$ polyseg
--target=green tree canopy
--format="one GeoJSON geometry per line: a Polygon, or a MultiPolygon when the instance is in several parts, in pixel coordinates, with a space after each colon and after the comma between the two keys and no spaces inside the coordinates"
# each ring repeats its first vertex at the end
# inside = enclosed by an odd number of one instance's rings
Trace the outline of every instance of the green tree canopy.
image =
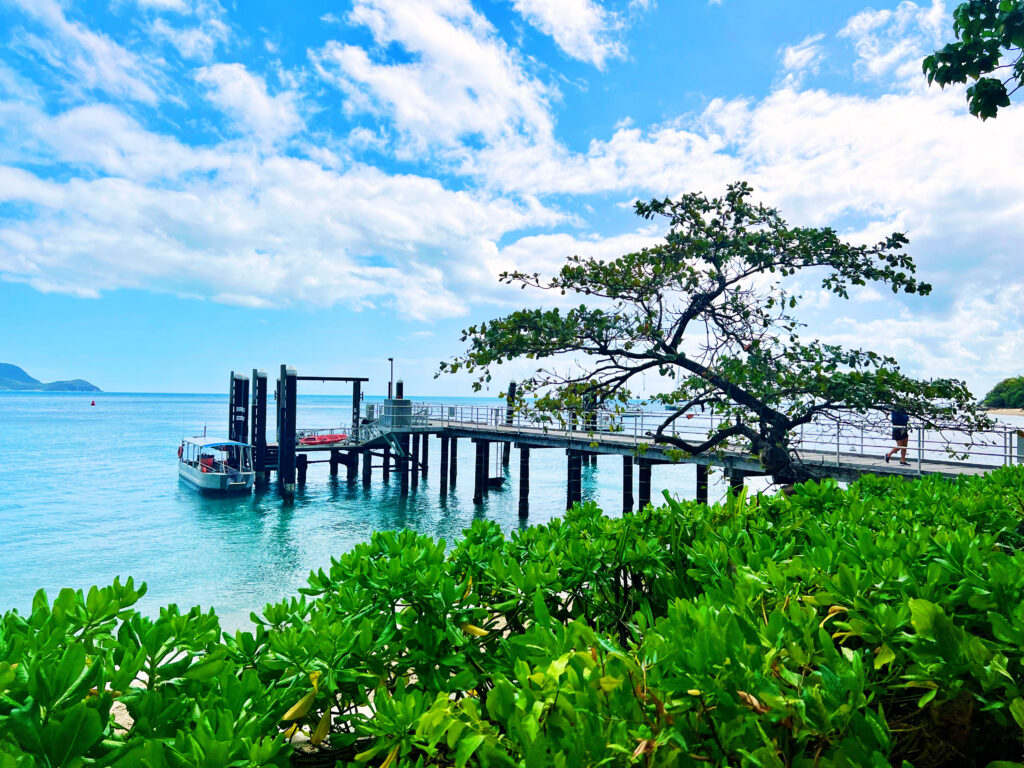
{"type": "Polygon", "coordinates": [[[953,13],[953,27],[957,40],[936,51],[924,59],[923,69],[930,83],[935,82],[944,87],[948,84],[973,82],[966,91],[970,112],[983,119],[996,116],[999,109],[1010,105],[1010,98],[1024,81],[1024,0],[970,0],[960,4],[953,13]]]}
{"type": "Polygon", "coordinates": [[[537,396],[530,407],[546,413],[579,417],[598,403],[621,410],[633,399],[636,379],[648,373],[663,382],[652,400],[673,409],[652,438],[691,456],[728,447],[752,451],[778,482],[791,482],[815,476],[790,441],[793,430],[820,418],[881,427],[894,407],[935,429],[973,429],[988,425],[963,382],[953,379],[917,380],[903,374],[896,360],[873,352],[799,338],[800,324],[792,314],[802,296],[785,286],[806,273],[818,273],[823,289],[847,299],[849,287],[880,282],[896,293],[927,294],[932,289],[915,278],[915,264],[903,250],[907,238],[896,232],[875,245],[847,245],[829,228],[789,227],[774,208],[750,202],[751,188],[743,182],[730,185],[725,195],[711,199],[700,193],[636,204],[636,213],[645,219],[666,218],[669,230],[662,243],[609,261],[572,256],[553,278],[512,271],[501,276],[505,282],[540,290],[576,294],[585,301],[572,309],[524,309],[464,330],[465,353],[441,364],[441,373],[465,370],[475,374],[478,388],[491,378],[491,367],[511,359],[541,359],[549,364],[520,386],[516,407],[523,409],[530,395],[537,396]],[[704,439],[690,440],[672,434],[671,425],[683,415],[706,409],[728,418],[704,439]],[[558,368],[568,357],[580,364],[558,368]]]}
{"type": "Polygon", "coordinates": [[[1020,376],[1003,379],[987,394],[982,402],[983,406],[994,408],[1024,408],[1024,376],[1020,376]]]}

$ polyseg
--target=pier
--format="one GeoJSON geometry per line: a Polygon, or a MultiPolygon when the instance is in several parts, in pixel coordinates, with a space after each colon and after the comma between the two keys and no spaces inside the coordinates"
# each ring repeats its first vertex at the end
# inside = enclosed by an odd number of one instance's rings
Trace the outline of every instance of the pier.
{"type": "MultiPolygon", "coordinates": [[[[618,457],[622,466],[622,512],[627,513],[651,503],[651,479],[657,465],[693,464],[698,500],[708,502],[709,471],[722,472],[733,490],[742,488],[747,478],[766,475],[757,457],[735,448],[681,458],[671,447],[654,442],[653,436],[668,414],[645,410],[620,412],[595,410],[582,423],[545,421],[543,415],[520,415],[507,406],[487,407],[416,403],[405,397],[401,380],[383,403],[362,403],[364,377],[300,376],[294,369],[282,364],[275,388],[276,442],[267,440],[268,375],[255,369],[250,377],[232,371],[229,394],[229,438],[251,443],[257,478],[267,483],[273,471],[283,494],[290,495],[305,482],[309,465],[328,463],[332,477],[344,466],[347,480],[370,485],[376,470],[385,482],[397,475],[402,496],[412,493],[427,475],[432,439],[439,441],[439,492],[446,496],[456,484],[459,443],[474,451],[473,502],[480,505],[489,493],[503,489],[506,472],[511,472],[512,448],[518,452],[518,508],[520,517],[529,516],[530,462],[535,451],[565,455],[567,508],[582,499],[582,466],[595,463],[598,456],[618,457]],[[298,382],[343,382],[353,386],[350,423],[327,428],[297,429],[298,382]]],[[[802,461],[826,477],[849,482],[869,473],[910,478],[934,473],[947,477],[988,472],[1002,465],[1024,463],[1024,430],[1006,429],[964,436],[961,443],[916,429],[908,450],[909,466],[883,462],[882,455],[893,445],[888,435],[846,428],[835,422],[811,424],[793,436],[793,446],[802,461]]],[[[675,422],[672,433],[698,441],[716,427],[715,417],[695,416],[675,422]]]]}

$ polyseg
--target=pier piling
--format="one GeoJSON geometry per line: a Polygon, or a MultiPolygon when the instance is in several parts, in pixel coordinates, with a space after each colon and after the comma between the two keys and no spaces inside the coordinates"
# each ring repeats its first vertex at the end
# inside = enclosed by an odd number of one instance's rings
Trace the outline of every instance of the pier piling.
{"type": "Polygon", "coordinates": [[[622,496],[623,506],[623,514],[628,514],[632,512],[634,503],[633,490],[633,458],[630,456],[623,456],[623,492],[622,496]]]}
{"type": "Polygon", "coordinates": [[[520,454],[519,489],[518,510],[518,514],[521,519],[527,518],[529,514],[530,467],[530,447],[521,445],[519,448],[520,454]]]}
{"type": "Polygon", "coordinates": [[[733,494],[739,494],[743,489],[745,485],[745,481],[746,473],[735,469],[733,469],[728,471],[730,490],[733,494]]]}
{"type": "Polygon", "coordinates": [[[421,436],[421,444],[420,457],[422,478],[426,478],[428,474],[429,454],[429,433],[423,433],[421,436]]]}
{"type": "Polygon", "coordinates": [[[412,488],[414,489],[418,488],[420,472],[419,463],[419,453],[420,435],[415,433],[411,435],[411,463],[410,467],[411,477],[410,479],[412,488]]]}
{"type": "Polygon", "coordinates": [[[458,441],[456,437],[452,437],[450,444],[449,484],[452,489],[456,486],[457,475],[458,441]]]}
{"type": "Polygon", "coordinates": [[[383,449],[382,470],[382,477],[384,482],[389,482],[391,471],[391,449],[389,445],[385,445],[383,449]]]}
{"type": "Polygon", "coordinates": [[[253,369],[252,381],[251,435],[250,442],[252,446],[254,470],[257,478],[269,483],[270,475],[270,469],[266,464],[267,442],[266,437],[267,415],[267,371],[253,369]]]}
{"type": "Polygon", "coordinates": [[[278,381],[277,418],[278,438],[278,482],[284,494],[292,494],[295,489],[296,451],[296,415],[297,375],[295,369],[282,365],[278,381]]]}
{"type": "Polygon", "coordinates": [[[368,487],[371,483],[372,461],[373,459],[372,454],[368,449],[362,453],[363,462],[362,471],[362,483],[364,487],[368,487]]]}
{"type": "Polygon", "coordinates": [[[704,464],[696,464],[696,500],[700,503],[708,505],[708,487],[709,483],[708,476],[709,475],[708,466],[704,464]]]}
{"type": "Polygon", "coordinates": [[[229,395],[229,424],[228,437],[230,441],[247,442],[249,403],[249,390],[250,384],[249,379],[242,374],[231,371],[229,395]]]}
{"type": "Polygon", "coordinates": [[[580,451],[572,449],[567,449],[567,492],[566,509],[570,509],[574,503],[579,503],[582,499],[582,490],[581,471],[583,455],[580,451]]]}
{"type": "Polygon", "coordinates": [[[308,464],[308,458],[306,454],[302,453],[297,455],[296,460],[297,482],[299,486],[304,486],[306,481],[307,468],[308,464]]]}
{"type": "Polygon", "coordinates": [[[443,497],[447,496],[449,479],[448,475],[449,471],[448,463],[449,459],[449,438],[443,435],[440,438],[440,467],[439,471],[440,477],[440,495],[443,497]]]}
{"type": "Polygon", "coordinates": [[[487,492],[489,469],[488,471],[489,448],[488,442],[484,440],[474,440],[476,452],[475,457],[474,488],[473,500],[475,504],[482,504],[484,496],[487,492]]]}
{"type": "Polygon", "coordinates": [[[651,503],[651,462],[645,459],[638,459],[639,469],[638,492],[638,508],[641,510],[651,503]]]}

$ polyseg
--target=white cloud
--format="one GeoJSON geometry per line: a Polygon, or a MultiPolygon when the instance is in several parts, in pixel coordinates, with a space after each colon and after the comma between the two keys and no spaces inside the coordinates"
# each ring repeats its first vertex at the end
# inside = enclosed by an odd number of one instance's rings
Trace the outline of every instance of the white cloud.
{"type": "Polygon", "coordinates": [[[301,128],[303,122],[298,111],[298,98],[296,92],[288,91],[270,96],[264,79],[249,72],[241,63],[228,64],[217,64],[201,68],[196,75],[197,82],[208,87],[207,98],[230,117],[240,132],[252,135],[265,144],[273,144],[288,138],[301,128]]]}
{"type": "Polygon", "coordinates": [[[828,335],[828,340],[854,346],[862,346],[869,339],[871,348],[909,362],[919,374],[930,378],[955,376],[966,378],[975,395],[980,397],[1002,378],[1020,374],[1020,361],[1024,355],[1024,311],[1019,298],[1024,295],[1024,283],[1018,280],[995,286],[988,283],[967,284],[949,310],[940,313],[917,307],[914,314],[904,312],[895,317],[866,319],[841,318],[837,324],[837,331],[828,335]]]}
{"type": "Polygon", "coordinates": [[[255,156],[232,144],[199,151],[147,131],[112,107],[86,107],[53,117],[38,114],[22,128],[35,134],[39,163],[61,162],[78,171],[68,181],[48,181],[27,170],[0,166],[0,200],[31,207],[23,217],[0,224],[0,278],[32,284],[37,289],[89,297],[120,288],[159,290],[249,306],[327,306],[341,301],[355,308],[387,305],[401,314],[428,320],[462,314],[494,280],[494,273],[478,271],[482,255],[494,254],[499,237],[523,227],[558,223],[562,217],[529,200],[522,205],[484,195],[446,190],[439,181],[411,175],[390,176],[373,168],[358,165],[339,173],[298,158],[255,156]]]}
{"type": "Polygon", "coordinates": [[[513,7],[526,21],[554,39],[555,43],[569,56],[592,64],[599,69],[603,69],[608,59],[625,58],[626,50],[623,44],[614,37],[622,23],[616,15],[608,11],[592,0],[561,0],[554,2],[547,0],[513,0],[513,7]]]}
{"type": "Polygon", "coordinates": [[[55,0],[13,0],[25,13],[47,29],[51,37],[45,38],[21,30],[14,33],[19,44],[31,50],[53,68],[62,71],[68,77],[64,85],[70,90],[101,90],[113,96],[126,98],[154,105],[158,100],[155,83],[159,80],[158,70],[153,64],[118,44],[105,35],[92,31],[82,24],[67,18],[61,5],[55,0]]]}
{"type": "Polygon", "coordinates": [[[786,75],[786,85],[795,86],[799,84],[807,74],[817,74],[825,57],[824,47],[821,43],[825,36],[824,33],[806,36],[801,42],[795,45],[785,47],[782,52],[782,65],[786,75]]]}
{"type": "Polygon", "coordinates": [[[903,80],[919,80],[921,75],[921,60],[926,53],[941,45],[944,35],[950,26],[943,0],[933,0],[931,7],[922,7],[909,0],[903,0],[896,9],[875,10],[870,8],[852,17],[839,33],[839,37],[852,40],[857,56],[857,70],[863,77],[875,79],[896,75],[903,80]]]}
{"type": "Polygon", "coordinates": [[[132,0],[135,4],[144,9],[155,9],[161,11],[172,11],[180,13],[187,13],[191,10],[186,0],[132,0]]]}
{"type": "Polygon", "coordinates": [[[388,119],[404,140],[407,153],[420,153],[431,147],[460,148],[462,141],[478,138],[490,144],[511,136],[548,137],[554,126],[548,107],[554,91],[526,73],[515,53],[497,37],[492,25],[465,0],[356,0],[348,22],[366,26],[381,49],[399,44],[413,59],[403,63],[379,63],[363,48],[334,41],[309,54],[319,74],[347,94],[345,108],[351,111],[368,111],[388,119]]]}
{"type": "Polygon", "coordinates": [[[154,37],[170,42],[184,58],[206,61],[212,60],[217,47],[228,42],[230,38],[230,28],[224,20],[225,12],[218,0],[194,0],[194,6],[189,6],[183,2],[167,6],[159,5],[165,0],[158,0],[157,7],[161,10],[172,9],[180,12],[182,17],[171,20],[164,16],[159,16],[150,23],[149,30],[154,37]]]}

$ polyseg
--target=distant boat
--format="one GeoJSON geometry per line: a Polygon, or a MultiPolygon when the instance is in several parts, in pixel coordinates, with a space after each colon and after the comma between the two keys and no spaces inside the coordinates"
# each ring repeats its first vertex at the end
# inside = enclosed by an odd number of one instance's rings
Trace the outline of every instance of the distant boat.
{"type": "Polygon", "coordinates": [[[252,488],[255,476],[253,469],[250,445],[239,442],[203,437],[184,439],[178,449],[178,475],[200,490],[220,493],[247,492],[252,488]]]}

